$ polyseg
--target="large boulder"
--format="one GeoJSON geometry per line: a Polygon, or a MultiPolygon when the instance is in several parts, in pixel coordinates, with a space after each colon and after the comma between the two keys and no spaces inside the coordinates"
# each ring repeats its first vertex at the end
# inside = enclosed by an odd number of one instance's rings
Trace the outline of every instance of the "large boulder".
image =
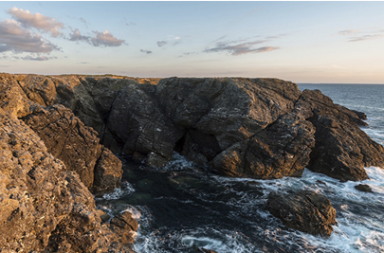
{"type": "Polygon", "coordinates": [[[325,237],[329,237],[333,230],[332,225],[337,224],[336,219],[336,211],[329,200],[320,194],[310,191],[302,191],[285,193],[281,192],[273,192],[269,195],[266,207],[271,213],[282,221],[285,226],[311,234],[316,235],[320,235],[325,237]]]}

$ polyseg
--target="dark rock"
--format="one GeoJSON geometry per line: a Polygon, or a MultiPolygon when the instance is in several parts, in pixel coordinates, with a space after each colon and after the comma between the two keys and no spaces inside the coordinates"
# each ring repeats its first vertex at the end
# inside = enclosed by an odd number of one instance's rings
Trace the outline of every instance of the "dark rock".
{"type": "Polygon", "coordinates": [[[212,170],[224,175],[260,178],[278,178],[284,176],[300,176],[305,167],[341,180],[363,180],[368,177],[363,167],[384,165],[383,147],[371,140],[357,125],[366,125],[364,114],[335,104],[319,91],[308,91],[300,92],[296,84],[276,79],[212,78],[169,78],[161,80],[156,86],[157,80],[133,79],[118,77],[114,78],[77,76],[61,76],[47,77],[32,75],[12,75],[2,74],[0,80],[10,84],[15,92],[20,93],[16,103],[4,97],[5,103],[18,117],[30,114],[31,102],[46,106],[55,103],[61,103],[69,107],[86,125],[94,127],[99,133],[103,143],[115,153],[131,154],[141,161],[146,160],[150,166],[160,167],[171,159],[172,152],[176,150],[189,159],[201,164],[210,164],[212,170]]]}
{"type": "Polygon", "coordinates": [[[282,220],[283,224],[288,227],[302,231],[314,235],[320,235],[325,237],[329,237],[333,230],[332,225],[338,224],[335,219],[336,215],[336,211],[332,206],[330,201],[322,195],[309,191],[300,191],[293,193],[294,192],[287,193],[277,192],[273,192],[269,195],[266,207],[271,213],[273,215],[282,220]]]}
{"type": "Polygon", "coordinates": [[[114,188],[118,188],[120,185],[123,171],[122,168],[122,164],[120,160],[108,149],[104,147],[100,156],[94,169],[94,176],[93,193],[103,193],[113,191],[114,188]]]}
{"type": "Polygon", "coordinates": [[[303,110],[311,110],[309,119],[316,128],[315,138],[317,143],[311,154],[310,161],[308,168],[316,172],[320,172],[343,181],[350,180],[354,181],[367,179],[368,177],[364,167],[375,166],[384,166],[384,150],[382,146],[371,140],[367,134],[360,129],[356,122],[357,116],[352,117],[352,112],[344,107],[336,105],[327,97],[322,95],[320,91],[313,91],[305,90],[296,105],[299,108],[307,108],[303,110]]]}
{"type": "Polygon", "coordinates": [[[368,192],[372,193],[373,192],[371,187],[369,185],[365,184],[358,184],[360,185],[356,185],[354,188],[360,191],[364,192],[368,192]]]}
{"type": "Polygon", "coordinates": [[[237,143],[225,150],[214,158],[211,164],[220,174],[230,176],[260,178],[267,179],[276,178],[280,178],[284,176],[301,176],[305,167],[309,162],[309,157],[311,150],[314,146],[315,142],[314,136],[315,130],[311,123],[304,120],[294,113],[290,113],[285,115],[265,129],[261,131],[248,140],[237,143]]]}
{"type": "Polygon", "coordinates": [[[161,111],[154,93],[156,86],[144,84],[133,84],[120,91],[113,104],[107,127],[122,146],[122,152],[128,154],[133,154],[135,151],[147,155],[152,152],[163,157],[168,160],[170,160],[176,141],[181,138],[183,131],[172,123],[161,111]]]}
{"type": "Polygon", "coordinates": [[[151,167],[160,168],[164,166],[169,160],[170,159],[165,158],[160,155],[159,155],[154,152],[150,152],[147,156],[146,162],[146,166],[151,167]]]}

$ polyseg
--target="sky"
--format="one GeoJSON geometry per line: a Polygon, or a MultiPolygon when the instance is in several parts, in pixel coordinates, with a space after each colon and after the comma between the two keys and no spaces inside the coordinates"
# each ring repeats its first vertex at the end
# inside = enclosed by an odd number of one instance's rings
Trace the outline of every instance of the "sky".
{"type": "Polygon", "coordinates": [[[278,78],[299,83],[384,83],[384,2],[194,2],[24,2],[10,1],[0,3],[0,72],[13,73],[30,73],[47,75],[66,74],[111,74],[135,77],[255,77],[278,78]]]}

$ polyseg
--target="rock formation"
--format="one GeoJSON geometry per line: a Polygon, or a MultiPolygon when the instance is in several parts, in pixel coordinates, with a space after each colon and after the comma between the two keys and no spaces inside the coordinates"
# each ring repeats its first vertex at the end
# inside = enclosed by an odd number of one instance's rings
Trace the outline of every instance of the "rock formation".
{"type": "MultiPolygon", "coordinates": [[[[0,248],[18,251],[78,252],[115,251],[129,252],[133,230],[137,229],[137,224],[128,213],[112,218],[110,223],[104,223],[100,217],[106,220],[105,215],[96,209],[91,191],[96,194],[108,191],[119,185],[122,173],[120,160],[112,153],[130,154],[137,160],[144,160],[148,166],[161,167],[171,159],[172,152],[176,150],[189,159],[201,164],[206,164],[210,170],[225,176],[247,177],[267,179],[301,175],[305,167],[341,180],[362,180],[368,178],[363,166],[384,166],[384,148],[370,139],[358,126],[365,125],[363,113],[352,111],[334,103],[319,91],[308,91],[300,92],[296,84],[276,79],[212,78],[191,78],[141,79],[118,77],[82,76],[52,76],[0,74],[0,235],[0,248]]],[[[313,215],[307,219],[315,221],[324,236],[332,230],[327,225],[333,224],[331,208],[322,206],[325,202],[317,195],[301,193],[292,198],[307,206],[309,200],[317,209],[299,209],[310,211],[313,215]],[[322,219],[320,214],[331,219],[322,219]]],[[[271,213],[273,209],[275,196],[269,200],[271,213]]],[[[290,210],[291,203],[287,203],[286,210],[290,210]]],[[[311,233],[311,229],[297,227],[311,233]]]]}
{"type": "Polygon", "coordinates": [[[291,228],[315,235],[320,235],[325,237],[329,237],[333,230],[332,225],[337,224],[336,219],[336,211],[332,206],[330,201],[322,195],[309,191],[300,191],[286,194],[281,192],[273,192],[269,195],[266,207],[273,215],[282,220],[283,224],[291,228]]]}
{"type": "Polygon", "coordinates": [[[296,84],[276,79],[212,78],[175,78],[146,80],[122,78],[108,78],[84,76],[60,76],[12,75],[2,74],[0,80],[22,87],[29,101],[45,106],[61,104],[67,107],[88,126],[92,127],[98,132],[103,144],[113,152],[129,154],[146,162],[148,166],[160,167],[169,161],[174,149],[189,159],[201,164],[209,164],[211,170],[226,176],[261,178],[267,179],[288,176],[300,176],[305,167],[341,180],[362,180],[368,178],[363,166],[384,166],[384,148],[370,139],[358,126],[367,124],[362,120],[366,117],[363,113],[350,110],[333,102],[319,91],[299,91],[296,84]]]}
{"type": "Polygon", "coordinates": [[[51,90],[51,83],[43,81],[42,86],[37,85],[29,90],[22,86],[20,81],[9,75],[5,75],[0,80],[0,235],[0,251],[13,252],[132,252],[128,237],[132,243],[133,239],[131,232],[134,228],[130,227],[123,231],[115,231],[110,224],[103,223],[98,212],[92,195],[87,187],[100,187],[102,191],[111,190],[121,178],[121,164],[115,156],[99,144],[94,131],[86,126],[67,109],[62,106],[43,107],[52,101],[51,90]],[[93,170],[96,174],[107,175],[113,175],[114,178],[104,177],[93,183],[93,170]],[[107,182],[114,182],[110,185],[105,186],[107,182]],[[36,101],[44,104],[39,106],[36,101]],[[58,157],[63,158],[65,162],[61,161],[58,157]]]}

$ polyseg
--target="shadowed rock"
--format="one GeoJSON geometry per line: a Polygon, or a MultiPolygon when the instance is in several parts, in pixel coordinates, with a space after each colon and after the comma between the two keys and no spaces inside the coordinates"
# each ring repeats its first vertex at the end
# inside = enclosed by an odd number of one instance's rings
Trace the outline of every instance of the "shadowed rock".
{"type": "Polygon", "coordinates": [[[336,219],[336,211],[332,206],[330,201],[322,195],[309,191],[300,191],[298,192],[291,192],[287,193],[277,192],[279,193],[273,192],[269,195],[266,207],[271,213],[282,221],[285,226],[315,235],[320,235],[325,237],[329,237],[333,230],[332,225],[337,224],[336,219]]]}

